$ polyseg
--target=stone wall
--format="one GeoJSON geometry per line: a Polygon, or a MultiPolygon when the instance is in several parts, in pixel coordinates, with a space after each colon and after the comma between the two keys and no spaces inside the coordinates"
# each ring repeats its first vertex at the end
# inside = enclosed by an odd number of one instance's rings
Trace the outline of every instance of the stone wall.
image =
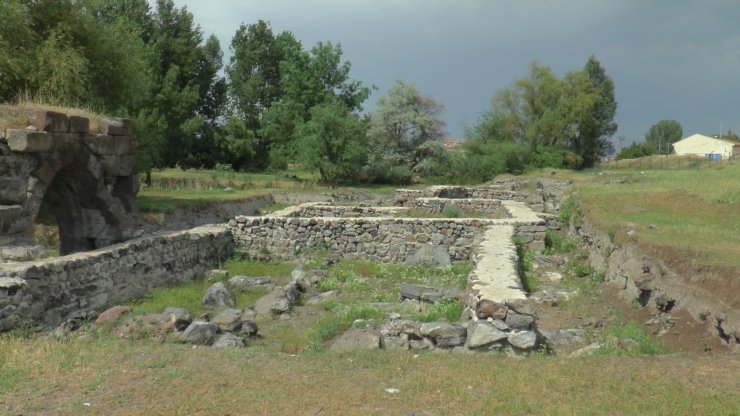
{"type": "Polygon", "coordinates": [[[66,315],[81,310],[100,309],[142,295],[155,288],[190,280],[198,274],[218,265],[230,255],[233,249],[233,240],[228,230],[222,226],[204,226],[186,231],[137,239],[98,250],[30,262],[0,264],[0,331],[11,329],[19,323],[30,319],[43,321],[48,325],[57,325],[66,315]]]}
{"type": "Polygon", "coordinates": [[[501,200],[473,198],[461,198],[457,199],[449,198],[415,198],[405,202],[405,206],[426,212],[437,214],[441,213],[446,206],[453,206],[458,208],[465,212],[476,212],[490,214],[492,218],[512,218],[507,209],[502,205],[501,200]]]}
{"type": "Polygon", "coordinates": [[[382,262],[412,262],[419,257],[447,257],[447,261],[470,259],[472,248],[476,246],[485,227],[493,220],[461,219],[457,220],[447,219],[341,218],[327,218],[255,217],[238,216],[230,221],[228,226],[238,246],[253,257],[265,253],[290,259],[305,249],[328,248],[348,257],[359,257],[382,262]]]}
{"type": "Polygon", "coordinates": [[[132,133],[130,120],[102,118],[96,120],[96,132],[90,132],[90,119],[43,110],[37,114],[34,124],[22,129],[10,129],[0,132],[0,258],[26,260],[29,253],[39,253],[44,251],[33,250],[33,228],[41,207],[55,218],[60,232],[62,254],[99,248],[130,238],[135,219],[138,184],[136,177],[136,155],[138,144],[132,133]]]}

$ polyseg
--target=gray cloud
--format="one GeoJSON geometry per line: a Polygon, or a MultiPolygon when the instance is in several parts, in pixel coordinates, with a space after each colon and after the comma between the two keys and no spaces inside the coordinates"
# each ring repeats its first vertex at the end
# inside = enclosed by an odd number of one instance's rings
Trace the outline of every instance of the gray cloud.
{"type": "Polygon", "coordinates": [[[681,122],[687,135],[695,132],[717,134],[720,122],[726,127],[740,132],[740,95],[736,92],[740,71],[740,9],[735,0],[677,1],[559,0],[504,1],[500,0],[289,0],[174,0],[178,6],[186,5],[206,34],[214,33],[219,37],[228,60],[228,45],[239,24],[267,20],[276,31],[290,30],[308,47],[320,41],[340,42],[353,66],[353,77],[378,87],[371,101],[383,94],[396,79],[408,81],[447,106],[445,118],[450,135],[461,137],[464,126],[472,124],[481,112],[487,110],[493,93],[525,75],[530,63],[535,60],[550,67],[558,74],[581,68],[591,53],[595,54],[615,82],[618,105],[619,134],[630,140],[641,140],[649,126],[663,118],[675,118],[681,122]]]}

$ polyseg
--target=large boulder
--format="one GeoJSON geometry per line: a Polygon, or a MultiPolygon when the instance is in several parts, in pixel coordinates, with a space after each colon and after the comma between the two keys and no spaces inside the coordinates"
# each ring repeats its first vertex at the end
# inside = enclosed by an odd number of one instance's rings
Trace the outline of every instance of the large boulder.
{"type": "Polygon", "coordinates": [[[131,306],[117,305],[106,310],[99,315],[95,321],[95,324],[101,325],[111,321],[126,313],[130,313],[132,310],[131,306]]]}
{"type": "Polygon", "coordinates": [[[197,345],[211,345],[214,341],[218,331],[217,325],[209,322],[201,321],[195,321],[190,324],[180,336],[179,338],[181,342],[197,345]]]}
{"type": "Polygon", "coordinates": [[[233,277],[227,281],[226,285],[228,289],[238,291],[245,291],[257,286],[261,286],[263,285],[270,284],[272,280],[271,277],[251,277],[242,275],[238,275],[233,277]]]}
{"type": "Polygon", "coordinates": [[[492,323],[480,321],[470,323],[468,330],[467,346],[472,349],[486,347],[496,342],[504,340],[507,338],[508,334],[496,328],[492,323]]]}
{"type": "Polygon", "coordinates": [[[466,340],[467,331],[465,327],[461,325],[447,323],[445,322],[434,322],[430,323],[423,323],[420,328],[420,331],[423,336],[431,338],[436,346],[442,348],[450,348],[464,344],[466,340]]]}
{"type": "Polygon", "coordinates": [[[508,311],[507,307],[501,304],[487,299],[484,299],[477,302],[476,307],[476,315],[478,319],[484,319],[491,318],[495,320],[504,320],[506,317],[508,311]]]}
{"type": "Polygon", "coordinates": [[[211,319],[211,323],[217,325],[220,331],[225,332],[230,332],[235,331],[241,328],[242,324],[243,314],[241,310],[231,308],[227,308],[220,311],[216,316],[211,319]]]}
{"type": "Polygon", "coordinates": [[[537,343],[537,334],[533,331],[521,331],[517,332],[513,332],[508,335],[508,340],[509,344],[516,348],[523,349],[531,349],[535,347],[537,343]]]}
{"type": "Polygon", "coordinates": [[[510,328],[520,330],[527,330],[531,329],[534,322],[534,317],[530,315],[525,315],[517,313],[512,310],[509,310],[506,317],[505,322],[510,328]]]}
{"type": "Polygon", "coordinates": [[[349,352],[361,350],[373,350],[381,348],[381,339],[380,332],[376,329],[368,328],[364,329],[352,328],[345,332],[332,343],[329,349],[334,352],[349,352]]]}
{"type": "Polygon", "coordinates": [[[401,287],[401,300],[410,299],[434,303],[442,300],[451,299],[456,299],[459,295],[459,291],[455,288],[437,288],[428,286],[412,284],[403,284],[401,287]]]}
{"type": "Polygon", "coordinates": [[[228,291],[222,282],[217,282],[208,289],[203,299],[203,306],[207,308],[214,309],[229,307],[234,307],[236,300],[235,296],[228,291]]]}
{"type": "Polygon", "coordinates": [[[215,341],[212,346],[214,348],[245,348],[245,343],[243,338],[230,333],[226,333],[219,336],[215,341]]]}

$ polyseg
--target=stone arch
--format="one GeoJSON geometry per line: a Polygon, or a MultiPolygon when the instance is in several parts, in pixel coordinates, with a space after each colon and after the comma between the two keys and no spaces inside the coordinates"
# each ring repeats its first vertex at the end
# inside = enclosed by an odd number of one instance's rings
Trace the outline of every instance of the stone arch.
{"type": "Polygon", "coordinates": [[[136,204],[135,197],[138,187],[135,165],[135,140],[131,135],[130,125],[126,120],[112,119],[98,120],[100,134],[88,134],[89,120],[71,117],[59,113],[41,112],[37,117],[36,130],[7,130],[5,144],[0,140],[0,163],[10,166],[18,160],[33,161],[25,164],[23,169],[8,169],[16,187],[26,192],[16,192],[12,201],[0,201],[0,257],[14,251],[18,261],[40,256],[38,251],[31,253],[21,247],[32,247],[33,227],[43,205],[56,220],[60,236],[60,255],[100,248],[129,238],[136,219],[136,204]],[[8,149],[2,153],[3,144],[8,149]],[[2,206],[9,202],[14,204],[2,206]]]}

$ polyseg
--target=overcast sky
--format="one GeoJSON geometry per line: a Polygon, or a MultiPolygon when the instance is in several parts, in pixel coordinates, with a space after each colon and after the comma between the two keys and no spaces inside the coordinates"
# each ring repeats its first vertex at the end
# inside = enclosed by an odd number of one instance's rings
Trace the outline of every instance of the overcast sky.
{"type": "Polygon", "coordinates": [[[185,5],[207,36],[213,33],[220,39],[227,63],[230,56],[229,44],[240,23],[250,24],[260,19],[270,22],[274,32],[291,31],[308,49],[319,41],[339,42],[352,66],[351,77],[378,87],[365,109],[371,109],[379,96],[384,95],[395,80],[403,79],[446,106],[445,119],[450,137],[462,137],[464,128],[473,124],[481,113],[489,108],[493,93],[526,75],[529,65],[535,60],[551,68],[560,76],[568,71],[581,69],[593,53],[614,81],[618,107],[616,120],[620,128],[615,136],[624,136],[627,142],[642,140],[648,128],[660,119],[675,119],[681,122],[685,136],[695,133],[718,134],[721,122],[724,131],[740,132],[740,4],[737,0],[427,0],[174,0],[178,7],[185,5]]]}

